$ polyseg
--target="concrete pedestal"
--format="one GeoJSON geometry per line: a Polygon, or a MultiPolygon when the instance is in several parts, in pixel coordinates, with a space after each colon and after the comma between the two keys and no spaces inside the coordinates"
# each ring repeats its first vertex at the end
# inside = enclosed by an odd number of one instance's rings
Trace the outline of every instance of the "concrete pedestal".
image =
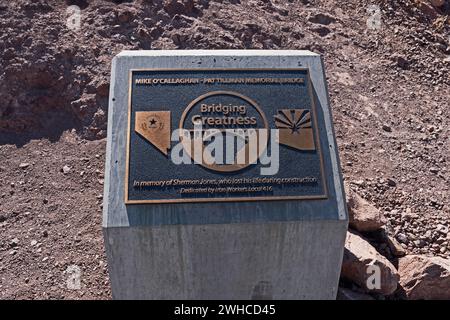
{"type": "Polygon", "coordinates": [[[113,295],[114,299],[332,299],[336,297],[347,224],[347,214],[343,187],[334,135],[322,62],[320,56],[307,51],[219,50],[215,51],[137,51],[120,53],[113,61],[108,127],[107,160],[106,165],[103,228],[113,295]],[[127,110],[129,96],[129,71],[133,69],[179,68],[294,68],[309,68],[320,125],[320,133],[328,195],[328,199],[248,202],[144,204],[140,205],[125,205],[124,200],[128,117],[127,110]]]}

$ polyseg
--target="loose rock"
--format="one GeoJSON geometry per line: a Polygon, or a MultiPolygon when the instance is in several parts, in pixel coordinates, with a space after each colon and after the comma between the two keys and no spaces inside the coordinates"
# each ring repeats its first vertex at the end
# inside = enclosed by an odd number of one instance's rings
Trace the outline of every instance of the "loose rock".
{"type": "Polygon", "coordinates": [[[97,84],[96,90],[98,94],[99,95],[103,97],[107,97],[109,93],[109,83],[105,81],[102,81],[97,84]]]}
{"type": "Polygon", "coordinates": [[[12,247],[17,247],[19,243],[20,242],[18,238],[15,238],[11,240],[10,245],[12,247]]]}
{"type": "Polygon", "coordinates": [[[309,17],[308,20],[309,21],[316,24],[328,25],[336,21],[336,20],[333,16],[326,14],[320,13],[316,13],[318,14],[314,14],[309,17]]]}
{"type": "Polygon", "coordinates": [[[62,171],[64,174],[68,174],[70,172],[71,168],[69,166],[65,165],[62,169],[62,171]]]}
{"type": "Polygon", "coordinates": [[[420,255],[409,255],[399,260],[400,286],[403,288],[408,299],[418,300],[423,299],[450,299],[450,260],[439,257],[428,257],[420,255]]]}
{"type": "Polygon", "coordinates": [[[386,222],[386,220],[381,212],[377,208],[361,197],[353,191],[346,185],[347,204],[349,213],[349,222],[351,226],[357,230],[362,232],[373,231],[379,230],[386,222]]]}
{"type": "Polygon", "coordinates": [[[410,65],[410,63],[406,57],[400,54],[394,54],[393,56],[392,54],[392,59],[396,64],[396,65],[402,69],[408,69],[410,65]]]}
{"type": "Polygon", "coordinates": [[[342,277],[355,283],[368,292],[375,292],[387,295],[394,293],[397,288],[399,276],[394,266],[385,257],[378,253],[376,249],[367,241],[357,234],[350,231],[347,234],[341,273],[342,277]],[[367,283],[372,273],[368,272],[368,267],[372,265],[378,266],[380,269],[380,288],[370,289],[367,287],[367,283]]]}
{"type": "Polygon", "coordinates": [[[432,0],[430,1],[433,6],[438,7],[444,6],[446,2],[446,0],[432,0]]]}
{"type": "Polygon", "coordinates": [[[392,254],[397,257],[401,257],[406,255],[406,251],[405,250],[396,239],[384,233],[386,241],[387,244],[392,254]]]}

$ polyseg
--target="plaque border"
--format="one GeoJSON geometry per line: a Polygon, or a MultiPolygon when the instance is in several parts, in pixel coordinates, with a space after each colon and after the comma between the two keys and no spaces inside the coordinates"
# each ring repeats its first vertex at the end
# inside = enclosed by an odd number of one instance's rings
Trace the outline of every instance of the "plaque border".
{"type": "Polygon", "coordinates": [[[127,116],[127,133],[126,156],[125,181],[125,186],[124,201],[125,205],[140,204],[153,204],[176,203],[196,203],[219,202],[243,202],[266,201],[295,200],[323,200],[328,198],[328,190],[327,181],[325,177],[324,162],[321,147],[321,141],[319,133],[315,99],[313,94],[309,68],[214,68],[210,67],[208,68],[153,68],[131,69],[129,71],[128,105],[127,116]],[[130,200],[128,192],[129,182],[130,143],[131,133],[131,113],[132,87],[133,72],[148,71],[154,72],[163,71],[242,71],[306,71],[308,79],[308,92],[310,96],[312,105],[311,109],[314,119],[314,129],[317,142],[317,148],[319,155],[320,163],[321,179],[324,191],[323,195],[287,196],[266,196],[244,197],[199,198],[179,199],[157,199],[135,200],[130,200]]]}

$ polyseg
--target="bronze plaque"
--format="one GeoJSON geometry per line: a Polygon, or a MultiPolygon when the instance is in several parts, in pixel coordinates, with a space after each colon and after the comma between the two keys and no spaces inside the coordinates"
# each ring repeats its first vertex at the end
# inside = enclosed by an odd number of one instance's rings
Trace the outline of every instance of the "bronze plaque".
{"type": "Polygon", "coordinates": [[[153,69],[149,70],[134,70],[130,71],[128,118],[128,135],[125,202],[129,204],[185,202],[294,200],[323,199],[327,197],[327,191],[320,139],[322,116],[316,109],[315,97],[307,69],[153,69]]]}

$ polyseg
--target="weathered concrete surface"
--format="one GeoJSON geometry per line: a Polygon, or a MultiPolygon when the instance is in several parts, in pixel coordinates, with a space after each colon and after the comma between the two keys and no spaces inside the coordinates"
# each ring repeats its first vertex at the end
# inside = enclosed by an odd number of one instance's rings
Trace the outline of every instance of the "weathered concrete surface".
{"type": "Polygon", "coordinates": [[[335,299],[336,295],[340,270],[343,234],[345,235],[345,225],[337,221],[303,221],[294,223],[283,222],[260,224],[247,224],[184,225],[157,227],[119,228],[105,229],[105,240],[110,261],[109,268],[114,299],[310,299],[335,299]]]}
{"type": "Polygon", "coordinates": [[[114,298],[185,299],[245,299],[265,297],[279,299],[334,299],[336,295],[347,225],[347,214],[341,174],[332,124],[321,56],[305,51],[223,50],[199,51],[147,51],[123,52],[113,60],[108,126],[107,158],[106,162],[103,227],[114,298]],[[318,113],[318,120],[324,124],[319,130],[329,197],[325,200],[240,202],[138,205],[124,205],[124,182],[126,162],[127,113],[129,69],[172,68],[309,68],[318,113]]]}

